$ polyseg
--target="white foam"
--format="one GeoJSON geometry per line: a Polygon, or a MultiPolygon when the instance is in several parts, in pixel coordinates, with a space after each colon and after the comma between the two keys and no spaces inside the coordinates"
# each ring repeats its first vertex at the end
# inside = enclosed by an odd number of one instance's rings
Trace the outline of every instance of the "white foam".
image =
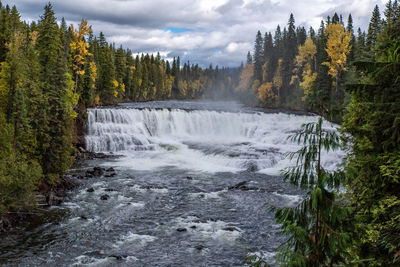
{"type": "Polygon", "coordinates": [[[75,258],[75,262],[71,265],[74,266],[108,266],[112,264],[112,259],[108,257],[106,258],[99,258],[91,257],[84,255],[82,255],[75,258]]]}
{"type": "MultiPolygon", "coordinates": [[[[153,170],[167,168],[176,168],[195,171],[212,173],[221,172],[238,172],[248,169],[271,175],[279,175],[281,169],[294,164],[284,157],[284,153],[298,150],[301,147],[286,138],[300,128],[301,124],[317,121],[318,117],[281,114],[216,112],[216,111],[199,110],[189,112],[181,110],[129,109],[88,109],[88,133],[86,137],[87,149],[96,152],[117,152],[125,156],[109,164],[126,169],[145,170],[153,170]]],[[[323,166],[332,171],[343,157],[343,153],[339,152],[323,153],[323,166]]],[[[326,122],[324,126],[329,129],[336,129],[335,125],[326,122]]]]}
{"type": "Polygon", "coordinates": [[[134,191],[142,193],[154,192],[155,193],[164,194],[168,193],[168,189],[166,188],[143,188],[138,185],[134,185],[132,188],[134,191]]]}
{"type": "Polygon", "coordinates": [[[114,247],[119,248],[126,245],[130,245],[134,244],[135,245],[144,246],[151,242],[155,241],[157,238],[158,237],[147,235],[141,235],[130,232],[125,235],[121,236],[117,242],[113,245],[114,247]]]}
{"type": "MultiPolygon", "coordinates": [[[[186,218],[178,218],[176,221],[176,227],[182,228],[186,228],[188,233],[192,234],[199,238],[202,238],[208,240],[213,240],[219,242],[228,243],[228,244],[232,243],[241,236],[241,229],[234,224],[218,220],[219,221],[213,221],[209,220],[205,222],[201,222],[198,218],[193,216],[190,216],[186,218]],[[226,227],[230,227],[229,231],[226,227]]],[[[172,231],[176,231],[176,229],[171,229],[172,231]]]]}
{"type": "Polygon", "coordinates": [[[220,196],[224,194],[229,190],[224,189],[224,190],[214,192],[206,193],[202,192],[196,193],[190,193],[189,195],[194,198],[201,198],[206,200],[211,199],[217,199],[222,197],[220,196]]]}

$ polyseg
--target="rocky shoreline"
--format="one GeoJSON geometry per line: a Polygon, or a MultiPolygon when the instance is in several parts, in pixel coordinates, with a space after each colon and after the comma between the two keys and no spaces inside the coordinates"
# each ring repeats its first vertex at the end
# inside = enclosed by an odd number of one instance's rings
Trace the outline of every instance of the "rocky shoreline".
{"type": "MultiPolygon", "coordinates": [[[[110,168],[106,169],[98,166],[88,169],[71,169],[61,177],[57,184],[51,186],[44,183],[38,186],[38,190],[35,195],[34,198],[36,202],[33,209],[17,211],[10,211],[7,216],[0,217],[0,233],[9,231],[31,217],[31,216],[40,214],[43,210],[52,206],[56,206],[62,203],[69,192],[81,184],[80,180],[95,178],[103,175],[106,177],[112,177],[116,175],[114,168],[110,168]]],[[[74,166],[79,166],[80,163],[86,160],[103,159],[113,157],[113,155],[89,152],[82,147],[78,147],[77,150],[74,166]]],[[[106,200],[107,196],[102,196],[101,200],[106,200]]]]}

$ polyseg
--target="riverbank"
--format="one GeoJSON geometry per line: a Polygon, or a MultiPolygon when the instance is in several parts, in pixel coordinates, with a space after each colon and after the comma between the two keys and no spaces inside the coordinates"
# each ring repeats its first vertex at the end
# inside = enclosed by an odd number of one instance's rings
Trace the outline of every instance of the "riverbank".
{"type": "Polygon", "coordinates": [[[51,186],[45,183],[40,184],[34,196],[34,202],[31,208],[17,211],[12,210],[0,217],[0,234],[9,231],[28,220],[33,216],[39,216],[44,213],[44,209],[47,209],[53,206],[57,206],[61,204],[69,192],[77,187],[81,185],[81,180],[97,177],[105,172],[104,168],[96,167],[91,170],[79,167],[85,160],[102,159],[110,158],[113,156],[102,153],[95,153],[87,151],[80,146],[76,146],[76,156],[74,162],[69,171],[62,176],[57,184],[51,186]]]}

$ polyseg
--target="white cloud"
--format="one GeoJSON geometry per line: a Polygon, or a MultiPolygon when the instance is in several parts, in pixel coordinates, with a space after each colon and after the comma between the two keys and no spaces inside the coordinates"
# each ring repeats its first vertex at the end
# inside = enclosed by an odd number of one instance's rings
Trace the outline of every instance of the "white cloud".
{"type": "MultiPolygon", "coordinates": [[[[355,26],[366,29],[373,7],[377,3],[383,10],[384,4],[381,0],[304,0],[300,1],[286,0],[201,0],[195,1],[171,0],[54,0],[53,4],[57,17],[65,17],[68,23],[76,23],[83,17],[88,19],[97,35],[101,30],[110,42],[129,48],[135,53],[160,51],[163,57],[168,58],[180,55],[183,62],[189,60],[193,63],[198,63],[203,66],[213,65],[228,66],[237,66],[244,60],[248,50],[252,50],[256,32],[274,31],[279,23],[282,28],[286,25],[290,13],[294,14],[296,21],[296,25],[318,28],[321,20],[335,12],[340,13],[347,19],[348,14],[352,13],[355,26]],[[165,28],[191,29],[190,31],[174,32],[165,28]]],[[[43,11],[43,7],[50,0],[2,0],[3,4],[16,5],[24,19],[38,19],[43,11]]]]}

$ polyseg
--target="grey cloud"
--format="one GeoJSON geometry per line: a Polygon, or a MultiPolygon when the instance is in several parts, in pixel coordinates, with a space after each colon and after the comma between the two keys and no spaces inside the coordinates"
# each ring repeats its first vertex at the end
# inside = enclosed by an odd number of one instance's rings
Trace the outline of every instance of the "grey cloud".
{"type": "MultiPolygon", "coordinates": [[[[319,27],[320,21],[335,11],[346,16],[351,12],[356,26],[366,28],[372,8],[376,1],[368,0],[304,0],[300,1],[284,0],[204,0],[195,1],[173,0],[53,0],[53,5],[58,18],[65,17],[68,23],[78,23],[82,17],[88,19],[96,34],[102,31],[110,42],[129,48],[135,53],[140,52],[146,52],[153,53],[159,51],[168,58],[180,56],[183,62],[188,61],[205,66],[210,64],[222,66],[238,66],[245,58],[247,51],[252,49],[257,30],[273,32],[279,23],[282,27],[286,26],[289,15],[292,11],[296,20],[296,25],[319,27]],[[168,27],[192,29],[186,32],[174,33],[162,30],[168,27]]],[[[4,4],[17,5],[24,19],[37,20],[43,12],[43,8],[49,0],[3,0],[4,4]]],[[[378,2],[383,8],[383,3],[378,2]]]]}

